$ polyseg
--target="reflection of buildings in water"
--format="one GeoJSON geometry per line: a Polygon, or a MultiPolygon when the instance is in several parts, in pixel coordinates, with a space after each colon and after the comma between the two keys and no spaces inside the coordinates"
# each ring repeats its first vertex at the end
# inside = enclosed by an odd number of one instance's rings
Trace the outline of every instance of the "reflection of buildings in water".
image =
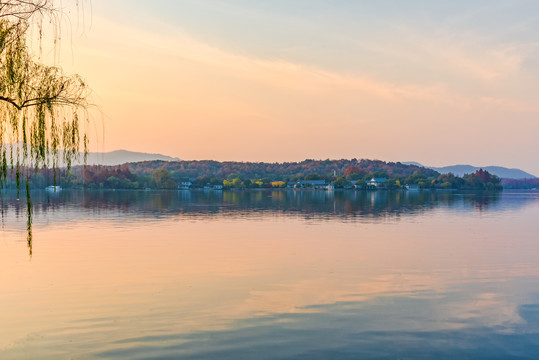
{"type": "Polygon", "coordinates": [[[374,206],[376,202],[376,200],[377,192],[371,192],[373,191],[369,192],[370,196],[371,207],[375,207],[374,206]]]}
{"type": "Polygon", "coordinates": [[[191,191],[189,190],[181,190],[177,191],[177,196],[183,201],[190,201],[191,199],[191,191]]]}

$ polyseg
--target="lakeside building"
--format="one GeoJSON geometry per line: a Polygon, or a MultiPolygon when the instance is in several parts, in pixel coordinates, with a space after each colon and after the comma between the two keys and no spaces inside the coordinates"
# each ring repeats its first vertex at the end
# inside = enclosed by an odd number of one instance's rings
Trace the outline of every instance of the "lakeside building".
{"type": "Polygon", "coordinates": [[[367,181],[366,180],[367,187],[372,188],[378,188],[382,186],[383,186],[384,183],[387,182],[387,178],[373,178],[371,180],[367,181]]]}
{"type": "Polygon", "coordinates": [[[405,189],[411,191],[418,191],[420,190],[420,186],[417,184],[407,184],[406,186],[405,184],[405,189]]]}
{"type": "Polygon", "coordinates": [[[349,180],[350,185],[348,185],[344,186],[344,189],[356,189],[360,188],[359,184],[358,186],[359,180],[349,180]]]}
{"type": "Polygon", "coordinates": [[[193,184],[191,180],[187,178],[181,180],[179,186],[178,184],[178,189],[181,190],[187,190],[191,188],[193,184]]]}
{"type": "Polygon", "coordinates": [[[220,184],[215,184],[213,185],[208,183],[202,188],[205,190],[222,190],[224,189],[224,185],[220,184]]]}
{"type": "Polygon", "coordinates": [[[287,188],[304,189],[302,188],[321,189],[333,189],[333,184],[329,183],[324,180],[297,180],[299,181],[292,182],[288,182],[287,184],[287,188]]]}

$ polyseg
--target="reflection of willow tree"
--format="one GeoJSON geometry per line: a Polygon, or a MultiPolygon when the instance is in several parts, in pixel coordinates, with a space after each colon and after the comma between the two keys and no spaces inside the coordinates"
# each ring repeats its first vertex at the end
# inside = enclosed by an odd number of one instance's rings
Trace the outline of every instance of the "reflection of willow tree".
{"type": "MultiPolygon", "coordinates": [[[[5,182],[8,171],[15,172],[18,192],[22,181],[26,186],[28,227],[28,246],[31,254],[31,230],[32,208],[29,189],[29,181],[33,172],[46,167],[55,170],[60,162],[64,162],[69,168],[73,159],[77,157],[81,146],[87,152],[87,137],[80,124],[88,119],[87,109],[88,88],[79,76],[66,76],[60,68],[39,63],[32,55],[27,42],[32,27],[37,27],[41,42],[44,22],[57,27],[52,31],[57,34],[60,26],[53,0],[0,0],[0,187],[5,182]]],[[[55,44],[60,36],[56,35],[55,44]]]]}

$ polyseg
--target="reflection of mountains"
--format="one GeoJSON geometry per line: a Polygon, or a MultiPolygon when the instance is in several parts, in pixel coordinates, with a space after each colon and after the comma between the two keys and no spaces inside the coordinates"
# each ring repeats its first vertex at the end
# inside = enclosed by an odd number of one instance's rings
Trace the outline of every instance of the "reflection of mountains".
{"type": "MultiPolygon", "coordinates": [[[[518,208],[539,200],[539,193],[460,193],[437,191],[406,192],[402,191],[375,191],[371,192],[339,191],[331,192],[319,191],[267,190],[251,191],[62,191],[56,194],[40,191],[32,192],[32,198],[36,220],[48,213],[63,212],[65,217],[80,217],[86,215],[116,215],[150,218],[174,216],[209,216],[214,215],[248,217],[272,214],[312,217],[323,219],[372,219],[405,215],[412,215],[439,208],[450,208],[461,211],[499,211],[518,208]]],[[[26,216],[25,201],[17,201],[14,193],[8,192],[2,198],[4,215],[26,216]]]]}

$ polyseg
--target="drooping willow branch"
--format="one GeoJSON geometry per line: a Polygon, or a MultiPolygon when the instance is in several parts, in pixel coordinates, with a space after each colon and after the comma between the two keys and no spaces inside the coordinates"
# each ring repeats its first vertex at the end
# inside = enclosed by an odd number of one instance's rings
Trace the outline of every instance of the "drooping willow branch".
{"type": "MultiPolygon", "coordinates": [[[[38,168],[46,165],[54,167],[59,164],[60,152],[68,168],[74,158],[78,156],[81,145],[86,153],[87,138],[79,121],[88,119],[88,102],[89,88],[79,76],[65,76],[60,68],[39,63],[32,56],[26,43],[26,35],[29,28],[31,15],[53,12],[52,3],[47,0],[29,1],[13,0],[0,2],[0,163],[9,162],[13,165],[15,155],[17,168],[21,166],[38,168]],[[6,157],[8,146],[10,151],[8,162],[6,157]],[[15,154],[11,153],[15,144],[15,154]]],[[[0,165],[0,175],[5,176],[0,165]]]]}
{"type": "MultiPolygon", "coordinates": [[[[29,221],[31,221],[31,204],[28,184],[33,172],[45,166],[55,170],[62,162],[69,169],[82,150],[86,159],[88,141],[85,130],[88,119],[88,105],[89,90],[85,82],[78,75],[68,76],[58,67],[46,65],[36,61],[27,44],[29,29],[33,26],[38,26],[40,39],[42,35],[43,19],[48,16],[53,24],[57,19],[53,0],[0,0],[0,188],[3,187],[8,171],[16,172],[17,192],[22,180],[26,181],[28,212],[29,221]]],[[[53,184],[56,185],[56,171],[53,184]]]]}

